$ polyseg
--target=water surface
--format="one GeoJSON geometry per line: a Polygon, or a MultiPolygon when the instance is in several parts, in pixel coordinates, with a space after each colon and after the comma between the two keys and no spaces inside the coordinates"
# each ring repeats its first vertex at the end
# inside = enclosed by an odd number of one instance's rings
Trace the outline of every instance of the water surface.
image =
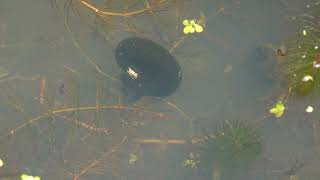
{"type": "MultiPolygon", "coordinates": [[[[289,174],[284,173],[294,166],[296,159],[307,164],[297,172],[301,179],[319,179],[317,170],[319,166],[317,145],[316,118],[318,113],[315,99],[307,98],[290,101],[290,107],[280,120],[268,115],[268,111],[283,92],[276,80],[270,80],[268,76],[274,72],[274,59],[272,50],[258,51],[262,47],[271,43],[275,48],[301,28],[289,18],[302,12],[308,2],[300,0],[273,0],[187,1],[152,13],[148,12],[133,17],[108,17],[103,21],[95,16],[93,12],[75,0],[30,1],[2,0],[0,4],[0,89],[1,136],[0,156],[6,163],[1,172],[13,171],[39,175],[44,179],[71,179],[96,160],[97,165],[92,168],[92,172],[83,173],[83,179],[154,179],[211,179],[196,169],[186,169],[180,165],[184,157],[197,148],[187,145],[161,144],[138,144],[135,139],[173,139],[188,140],[194,136],[203,136],[204,131],[213,132],[219,124],[227,120],[236,120],[254,123],[263,140],[263,154],[252,167],[241,172],[237,179],[289,179],[289,174]],[[118,42],[129,36],[141,36],[155,41],[170,50],[181,37],[185,38],[173,51],[182,68],[183,80],[176,92],[163,100],[151,98],[144,98],[135,104],[125,103],[118,77],[121,70],[117,65],[114,56],[114,50],[118,42]],[[204,31],[187,37],[183,35],[182,19],[200,19],[201,13],[205,15],[204,31]],[[310,115],[304,112],[306,105],[313,104],[316,110],[310,115]],[[136,155],[139,159],[133,164],[129,163],[130,154],[136,155]],[[69,3],[74,3],[73,10],[69,3]],[[59,109],[64,112],[51,111],[59,109]]],[[[118,11],[125,8],[124,4],[113,1],[105,1],[109,11],[118,11]]],[[[144,8],[142,5],[131,5],[132,9],[144,8]]],[[[221,179],[234,179],[231,177],[222,175],[221,179]]],[[[98,4],[102,1],[93,1],[98,4]]]]}

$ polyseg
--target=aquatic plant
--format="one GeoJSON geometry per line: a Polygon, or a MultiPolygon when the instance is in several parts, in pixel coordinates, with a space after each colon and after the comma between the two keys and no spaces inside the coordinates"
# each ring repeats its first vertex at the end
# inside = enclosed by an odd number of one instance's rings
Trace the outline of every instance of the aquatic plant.
{"type": "Polygon", "coordinates": [[[194,20],[190,20],[186,19],[184,20],[183,21],[183,25],[185,26],[183,30],[184,35],[185,34],[187,34],[191,33],[191,34],[195,32],[199,33],[203,31],[203,27],[195,22],[197,21],[193,19],[194,20]]]}
{"type": "Polygon", "coordinates": [[[296,18],[295,18],[301,28],[297,34],[296,34],[288,40],[287,39],[288,52],[287,56],[280,62],[280,68],[283,75],[288,81],[290,87],[293,93],[297,95],[307,95],[313,92],[318,92],[319,89],[320,73],[319,69],[320,65],[320,53],[319,49],[320,39],[320,15],[319,13],[320,9],[320,5],[317,3],[307,6],[306,12],[296,18]]]}
{"type": "Polygon", "coordinates": [[[248,123],[237,121],[224,121],[220,127],[212,135],[208,136],[205,144],[204,153],[202,156],[202,162],[206,164],[207,167],[233,168],[240,168],[249,166],[253,161],[257,159],[261,152],[261,141],[259,136],[257,132],[253,126],[248,123]]]}
{"type": "Polygon", "coordinates": [[[275,117],[280,118],[284,113],[285,109],[285,105],[280,101],[278,102],[277,103],[277,104],[269,110],[269,114],[270,113],[275,115],[275,117]]]}

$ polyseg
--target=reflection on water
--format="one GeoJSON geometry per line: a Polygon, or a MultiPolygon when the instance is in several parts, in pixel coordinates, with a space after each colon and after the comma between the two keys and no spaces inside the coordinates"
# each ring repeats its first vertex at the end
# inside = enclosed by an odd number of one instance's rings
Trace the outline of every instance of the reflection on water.
{"type": "Polygon", "coordinates": [[[0,105],[1,121],[0,158],[6,163],[0,169],[0,177],[13,174],[25,173],[47,179],[122,179],[152,180],[163,179],[224,179],[318,179],[319,156],[318,114],[315,100],[308,97],[287,99],[287,85],[278,80],[276,49],[287,39],[291,37],[300,27],[291,21],[293,16],[301,14],[307,5],[315,2],[300,0],[266,0],[262,1],[248,0],[213,1],[151,0],[147,1],[129,0],[119,2],[107,0],[94,1],[68,0],[27,1],[3,0],[0,4],[0,105]],[[151,98],[145,97],[134,103],[125,103],[118,74],[122,72],[115,61],[114,52],[117,43],[129,36],[138,36],[154,40],[173,53],[180,65],[184,76],[181,85],[173,95],[164,99],[151,98]],[[258,134],[255,143],[262,146],[260,156],[244,166],[240,161],[251,146],[249,130],[228,122],[250,123],[258,134]],[[195,19],[197,24],[203,26],[204,32],[183,34],[183,20],[195,19]],[[284,115],[277,119],[267,113],[279,99],[285,102],[286,107],[284,115]],[[215,151],[210,151],[206,147],[208,139],[212,140],[215,151]],[[304,109],[309,105],[314,105],[315,112],[307,114],[304,109]],[[232,166],[223,166],[218,159],[231,162],[232,166]],[[210,160],[208,164],[202,162],[210,160]],[[233,166],[236,161],[238,166],[233,166]]]}

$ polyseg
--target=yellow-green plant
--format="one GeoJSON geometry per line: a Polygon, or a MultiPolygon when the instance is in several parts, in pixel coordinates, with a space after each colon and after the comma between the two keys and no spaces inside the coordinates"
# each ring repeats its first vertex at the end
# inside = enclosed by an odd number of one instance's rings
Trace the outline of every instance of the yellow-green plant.
{"type": "Polygon", "coordinates": [[[184,35],[185,34],[187,34],[191,33],[191,34],[196,32],[199,33],[203,31],[203,27],[199,24],[197,24],[195,19],[190,20],[186,19],[184,20],[183,21],[183,25],[185,26],[183,30],[184,35]]]}
{"type": "Polygon", "coordinates": [[[285,107],[283,103],[280,101],[276,104],[276,105],[269,110],[269,113],[276,115],[274,116],[278,118],[281,117],[284,113],[285,107]]]}

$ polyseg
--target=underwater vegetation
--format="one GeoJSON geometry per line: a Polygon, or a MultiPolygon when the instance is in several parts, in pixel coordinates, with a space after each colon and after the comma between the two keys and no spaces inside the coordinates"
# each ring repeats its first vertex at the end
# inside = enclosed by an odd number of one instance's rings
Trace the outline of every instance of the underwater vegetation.
{"type": "Polygon", "coordinates": [[[316,3],[307,6],[305,13],[299,16],[294,18],[297,22],[300,28],[299,32],[292,37],[288,39],[286,43],[288,47],[288,53],[286,57],[280,63],[280,70],[282,74],[287,80],[291,89],[293,94],[302,96],[310,94],[315,92],[319,92],[320,64],[320,53],[319,49],[320,39],[320,3],[316,3]]]}
{"type": "Polygon", "coordinates": [[[202,162],[206,164],[207,167],[217,167],[225,169],[228,168],[243,168],[247,167],[258,158],[261,153],[262,149],[262,145],[260,137],[255,128],[250,124],[245,122],[237,121],[224,121],[220,127],[211,135],[207,139],[205,144],[203,158],[202,162]]]}

